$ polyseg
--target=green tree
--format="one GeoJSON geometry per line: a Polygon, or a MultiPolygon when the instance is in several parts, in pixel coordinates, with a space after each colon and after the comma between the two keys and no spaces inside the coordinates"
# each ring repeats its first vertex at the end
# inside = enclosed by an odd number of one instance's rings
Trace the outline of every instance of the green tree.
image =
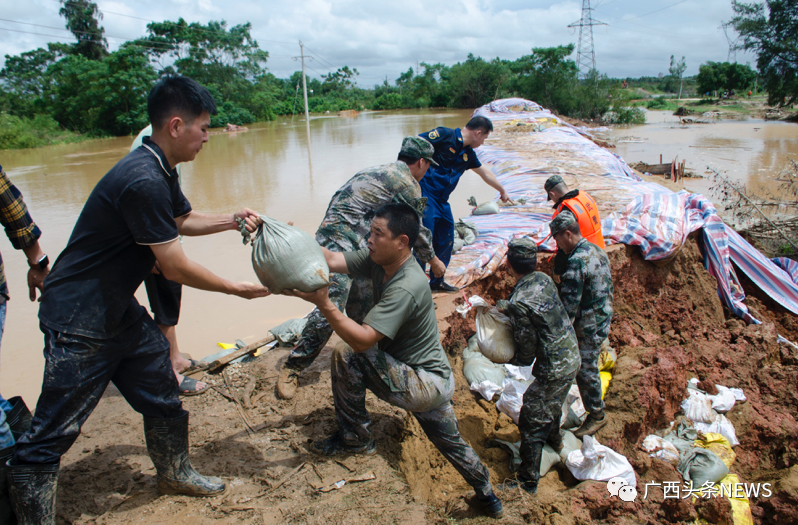
{"type": "Polygon", "coordinates": [[[5,66],[0,72],[0,85],[2,85],[5,96],[4,111],[17,116],[28,116],[44,109],[42,105],[42,97],[44,92],[51,80],[47,69],[65,54],[63,45],[50,43],[47,49],[42,48],[22,53],[17,56],[5,55],[5,66]]]}
{"type": "Polygon", "coordinates": [[[72,45],[72,52],[93,60],[101,59],[108,54],[107,47],[107,41],[104,37],[104,28],[98,24],[103,15],[99,10],[96,3],[85,0],[61,0],[62,7],[58,13],[66,19],[66,28],[72,32],[77,40],[77,43],[72,45]]]}
{"type": "Polygon", "coordinates": [[[516,76],[513,85],[514,89],[520,96],[534,101],[546,107],[564,114],[569,114],[574,110],[576,102],[574,97],[578,82],[579,70],[574,61],[568,59],[575,47],[572,45],[547,48],[534,48],[531,55],[525,55],[513,62],[510,67],[516,76]]]}
{"type": "Polygon", "coordinates": [[[678,98],[680,101],[681,98],[683,82],[683,74],[686,68],[685,57],[683,56],[680,60],[676,61],[674,55],[671,55],[670,60],[669,73],[674,79],[679,81],[679,94],[678,98]]]}
{"type": "Polygon", "coordinates": [[[754,51],[757,55],[757,67],[762,77],[764,86],[768,94],[768,102],[772,105],[789,105],[794,103],[798,98],[798,0],[767,0],[763,3],[741,3],[733,0],[732,5],[736,15],[730,22],[742,39],[740,49],[754,51]]]}
{"type": "Polygon", "coordinates": [[[489,62],[470,53],[465,62],[453,65],[444,75],[448,85],[450,106],[462,108],[473,108],[478,107],[500,96],[501,89],[510,77],[510,71],[505,62],[497,58],[489,62]]]}
{"type": "Polygon", "coordinates": [[[734,63],[724,62],[710,62],[700,65],[697,79],[699,91],[703,94],[715,91],[734,90],[745,90],[753,81],[757,73],[748,66],[734,63]]]}

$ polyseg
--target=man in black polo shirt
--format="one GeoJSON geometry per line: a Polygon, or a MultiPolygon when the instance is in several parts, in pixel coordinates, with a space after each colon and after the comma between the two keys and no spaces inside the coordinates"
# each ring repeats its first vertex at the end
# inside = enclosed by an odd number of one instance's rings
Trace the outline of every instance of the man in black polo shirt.
{"type": "Polygon", "coordinates": [[[169,356],[169,342],[133,295],[155,264],[167,279],[196,288],[252,298],[269,295],[267,288],[250,283],[235,283],[219,277],[185,256],[177,235],[204,235],[236,229],[238,217],[253,231],[259,222],[256,212],[246,209],[230,215],[206,215],[194,212],[181,191],[174,166],[193,160],[208,138],[207,129],[216,106],[208,90],[186,77],[167,76],[158,81],[148,97],[148,114],[153,127],[152,138],[145,138],[142,146],[126,156],[99,181],[86,202],[67,245],[45,281],[39,317],[45,340],[45,368],[42,390],[30,430],[18,441],[18,449],[9,464],[10,496],[20,524],[55,524],[55,493],[60,457],[70,448],[111,380],[134,409],[142,414],[148,451],[156,469],[160,491],[202,496],[222,492],[225,486],[221,479],[201,476],[192,468],[188,455],[188,413],[183,410],[169,356]]]}

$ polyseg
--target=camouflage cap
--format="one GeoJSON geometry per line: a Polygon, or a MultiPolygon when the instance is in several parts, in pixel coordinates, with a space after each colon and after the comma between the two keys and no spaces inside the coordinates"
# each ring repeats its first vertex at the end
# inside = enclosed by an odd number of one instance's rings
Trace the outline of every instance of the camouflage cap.
{"type": "Polygon", "coordinates": [[[409,136],[404,138],[400,152],[400,155],[404,155],[409,157],[426,159],[433,165],[438,165],[438,163],[433,160],[434,148],[430,142],[419,136],[409,136]]]}
{"type": "MultiPolygon", "coordinates": [[[[544,190],[547,194],[553,188],[559,184],[564,182],[563,178],[559,175],[554,175],[548,178],[544,184],[544,190]]],[[[551,200],[549,197],[547,200],[551,200]]]]}
{"type": "Polygon", "coordinates": [[[565,209],[552,220],[549,224],[551,235],[554,236],[576,222],[576,218],[570,210],[565,209]]]}
{"type": "Polygon", "coordinates": [[[521,238],[516,238],[509,241],[508,248],[508,256],[511,255],[517,259],[524,260],[537,258],[537,244],[531,239],[524,237],[521,238]]]}

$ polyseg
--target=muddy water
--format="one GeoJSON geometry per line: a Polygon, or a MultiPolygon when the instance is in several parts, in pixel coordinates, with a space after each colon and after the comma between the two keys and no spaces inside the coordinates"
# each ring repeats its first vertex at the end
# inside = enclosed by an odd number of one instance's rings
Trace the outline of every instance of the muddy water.
{"type": "Polygon", "coordinates": [[[686,160],[686,169],[704,177],[697,179],[684,179],[683,186],[689,191],[703,194],[717,204],[719,198],[709,190],[714,181],[708,167],[725,172],[730,178],[744,182],[752,192],[764,195],[768,192],[778,195],[780,183],[773,181],[781,170],[787,167],[788,157],[798,160],[798,124],[765,120],[743,116],[726,115],[710,124],[682,125],[672,112],[647,111],[647,124],[613,129],[611,135],[617,144],[614,152],[630,163],[641,161],[651,164],[659,163],[661,154],[664,162],[669,162],[678,156],[679,161],[686,160]],[[624,138],[643,142],[622,142],[624,138]]]}
{"type": "MultiPolygon", "coordinates": [[[[314,233],[335,190],[360,169],[395,160],[403,137],[440,126],[463,127],[471,111],[431,111],[366,113],[353,118],[311,118],[309,147],[304,121],[288,119],[253,125],[248,132],[213,135],[195,161],[183,167],[183,189],[195,210],[212,213],[228,213],[246,206],[283,221],[292,221],[307,232],[314,233]]],[[[133,138],[125,137],[41,149],[0,152],[0,163],[23,194],[33,216],[43,231],[41,244],[53,261],[64,247],[84,203],[97,181],[128,151],[133,138]]],[[[180,350],[198,358],[218,352],[217,342],[253,342],[263,337],[268,329],[288,319],[300,317],[309,311],[309,304],[295,298],[276,296],[252,301],[185,288],[178,332],[180,350]]],[[[14,251],[3,234],[0,243],[12,298],[2,341],[0,376],[0,391],[4,396],[23,395],[32,405],[40,392],[43,363],[41,333],[38,328],[37,305],[28,301],[25,279],[27,268],[23,253],[14,251]]],[[[257,281],[250,262],[251,249],[242,245],[239,233],[228,232],[208,237],[184,239],[184,249],[189,257],[228,279],[257,281]]],[[[450,201],[456,218],[468,214],[467,198],[474,194],[480,202],[494,198],[495,192],[472,173],[465,175],[450,201]]],[[[141,304],[148,305],[142,286],[137,295],[141,304]]]]}

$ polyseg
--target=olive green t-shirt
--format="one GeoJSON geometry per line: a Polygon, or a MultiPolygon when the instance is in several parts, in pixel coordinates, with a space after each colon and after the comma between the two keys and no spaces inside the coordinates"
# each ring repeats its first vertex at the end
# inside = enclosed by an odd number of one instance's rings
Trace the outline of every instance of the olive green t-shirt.
{"type": "Polygon", "coordinates": [[[385,275],[384,269],[370,258],[368,248],[360,251],[343,253],[349,274],[370,278],[373,283],[375,298],[375,305],[365,317],[364,323],[385,336],[378,344],[379,350],[415,369],[420,369],[437,374],[448,379],[451,373],[451,368],[440,341],[434,306],[428,282],[428,278],[414,258],[410,257],[389,281],[383,282],[385,275]]]}

